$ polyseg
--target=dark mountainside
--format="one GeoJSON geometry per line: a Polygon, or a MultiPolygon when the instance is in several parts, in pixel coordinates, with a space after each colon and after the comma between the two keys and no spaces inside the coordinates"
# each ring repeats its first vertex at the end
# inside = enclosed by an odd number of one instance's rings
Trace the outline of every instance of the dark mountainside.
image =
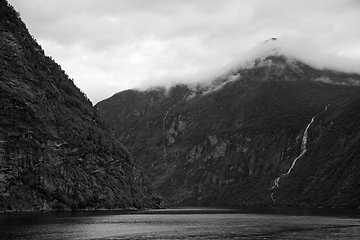
{"type": "Polygon", "coordinates": [[[199,86],[191,88],[178,84],[167,93],[162,89],[154,89],[143,92],[132,90],[120,92],[96,105],[99,112],[115,130],[147,170],[155,187],[173,204],[218,205],[255,205],[349,207],[356,208],[360,206],[360,75],[315,69],[301,62],[275,54],[256,60],[252,66],[233,70],[229,73],[216,79],[211,86],[199,86]]]}
{"type": "Polygon", "coordinates": [[[150,184],[148,179],[131,153],[100,118],[91,103],[69,78],[59,65],[45,55],[41,47],[33,39],[16,11],[6,1],[0,0],[0,7],[0,109],[0,211],[47,210],[114,208],[128,208],[161,207],[162,199],[150,184]]]}

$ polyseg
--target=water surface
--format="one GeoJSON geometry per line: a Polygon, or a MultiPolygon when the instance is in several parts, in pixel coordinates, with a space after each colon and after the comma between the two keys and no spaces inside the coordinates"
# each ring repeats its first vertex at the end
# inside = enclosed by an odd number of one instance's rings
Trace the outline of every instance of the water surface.
{"type": "Polygon", "coordinates": [[[355,210],[298,209],[284,208],[245,208],[241,209],[177,208],[178,209],[156,210],[136,212],[112,211],[86,212],[48,212],[26,213],[6,213],[0,214],[0,239],[137,239],[359,239],[360,233],[360,212],[355,210]]]}

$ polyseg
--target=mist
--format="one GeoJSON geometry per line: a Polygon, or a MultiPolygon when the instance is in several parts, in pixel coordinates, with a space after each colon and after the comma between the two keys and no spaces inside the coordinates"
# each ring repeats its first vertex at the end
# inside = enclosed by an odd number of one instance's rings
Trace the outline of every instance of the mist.
{"type": "Polygon", "coordinates": [[[360,0],[306,0],[300,1],[278,0],[240,0],[204,1],[172,1],[164,0],[148,1],[140,0],[126,1],[106,0],[102,1],[90,0],[70,0],[54,1],[34,0],[30,1],[8,0],[20,14],[28,29],[41,45],[47,55],[52,56],[74,81],[77,86],[95,103],[117,92],[134,88],[145,89],[158,85],[168,87],[178,83],[191,84],[199,82],[204,84],[225,73],[229,68],[238,66],[252,60],[268,47],[262,43],[270,38],[275,37],[279,40],[270,44],[278,45],[280,53],[290,55],[319,68],[325,67],[339,70],[359,72],[360,46],[360,11],[360,0]]]}
{"type": "Polygon", "coordinates": [[[360,73],[360,59],[354,59],[347,57],[337,55],[335,52],[329,51],[323,48],[320,43],[316,43],[309,38],[296,36],[285,36],[287,35],[271,40],[260,43],[253,47],[250,51],[242,53],[229,64],[228,68],[233,68],[253,61],[258,58],[262,58],[271,55],[282,55],[302,62],[318,69],[328,69],[351,73],[360,73]]]}
{"type": "Polygon", "coordinates": [[[142,82],[136,89],[143,91],[156,87],[161,87],[167,89],[167,90],[178,84],[184,84],[190,86],[202,85],[205,86],[210,85],[216,79],[227,74],[232,70],[235,69],[251,67],[256,59],[263,59],[271,55],[279,56],[281,55],[304,63],[318,69],[328,69],[343,72],[360,74],[360,59],[354,59],[347,57],[338,55],[334,52],[325,50],[317,43],[308,38],[296,36],[289,36],[285,35],[278,38],[270,38],[258,43],[249,50],[240,52],[234,55],[232,60],[222,66],[199,70],[189,74],[183,74],[179,76],[170,74],[167,74],[161,77],[149,78],[142,82]]]}

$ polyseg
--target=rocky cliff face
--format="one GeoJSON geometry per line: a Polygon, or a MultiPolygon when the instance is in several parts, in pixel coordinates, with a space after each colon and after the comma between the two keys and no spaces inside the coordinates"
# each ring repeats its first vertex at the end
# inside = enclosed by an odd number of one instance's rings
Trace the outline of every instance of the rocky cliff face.
{"type": "Polygon", "coordinates": [[[162,89],[154,89],[143,92],[130,90],[118,93],[96,105],[99,112],[123,139],[148,171],[154,186],[174,204],[245,205],[273,205],[359,207],[360,197],[360,151],[360,140],[359,89],[360,75],[315,69],[301,62],[281,56],[271,55],[258,60],[248,66],[233,70],[206,86],[189,86],[178,85],[166,92],[162,89]]]}
{"type": "Polygon", "coordinates": [[[29,34],[25,26],[14,9],[5,1],[0,0],[0,116],[0,211],[9,210],[37,210],[93,208],[100,208],[161,207],[162,199],[150,185],[148,179],[144,174],[137,161],[125,146],[99,117],[91,103],[86,97],[74,84],[58,64],[44,54],[42,49],[29,34]]]}

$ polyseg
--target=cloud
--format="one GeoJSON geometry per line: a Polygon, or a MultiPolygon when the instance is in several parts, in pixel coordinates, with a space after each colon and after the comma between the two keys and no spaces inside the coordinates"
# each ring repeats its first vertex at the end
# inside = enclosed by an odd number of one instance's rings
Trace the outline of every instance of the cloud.
{"type": "Polygon", "coordinates": [[[324,49],[319,43],[315,42],[308,38],[300,36],[290,36],[286,35],[278,38],[274,41],[268,41],[260,43],[250,50],[251,51],[244,52],[235,57],[231,63],[229,63],[228,68],[232,68],[252,62],[258,58],[265,57],[272,54],[282,55],[299,60],[312,66],[319,69],[333,69],[339,71],[351,72],[360,74],[360,59],[353,59],[340,56],[331,51],[324,49]]]}
{"type": "MultiPolygon", "coordinates": [[[[28,28],[42,46],[47,54],[52,56],[94,103],[109,96],[113,93],[129,88],[150,86],[159,83],[167,84],[172,81],[192,82],[202,76],[207,76],[209,72],[215,72],[228,64],[241,55],[245,54],[257,44],[269,38],[285,36],[304,38],[321,53],[330,54],[336,58],[360,59],[360,2],[356,0],[307,0],[299,1],[277,0],[171,0],[133,0],[129,1],[107,0],[98,1],[94,0],[34,0],[30,1],[16,0],[8,0],[21,15],[28,28]]],[[[342,65],[345,61],[333,61],[342,65]]],[[[319,62],[328,60],[319,58],[319,62]]]]}

